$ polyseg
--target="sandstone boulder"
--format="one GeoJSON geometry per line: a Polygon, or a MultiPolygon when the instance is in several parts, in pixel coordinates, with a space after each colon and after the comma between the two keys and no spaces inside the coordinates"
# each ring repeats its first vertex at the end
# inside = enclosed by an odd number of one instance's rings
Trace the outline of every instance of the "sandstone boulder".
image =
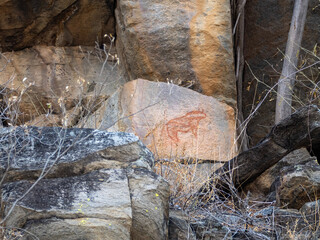
{"type": "Polygon", "coordinates": [[[14,120],[13,124],[21,124],[31,121],[33,124],[42,125],[41,120],[51,125],[60,126],[72,126],[81,118],[83,113],[92,111],[121,85],[124,81],[117,67],[113,51],[113,56],[107,56],[103,50],[92,47],[58,47],[36,46],[35,47],[11,53],[3,53],[0,63],[3,69],[0,73],[0,95],[3,95],[3,102],[10,106],[6,113],[9,119],[14,120]],[[54,119],[56,115],[58,119],[54,119]]]}
{"type": "Polygon", "coordinates": [[[142,78],[154,81],[171,82],[184,86],[188,86],[205,94],[216,98],[234,106],[236,97],[233,61],[233,53],[231,23],[230,2],[225,0],[205,1],[186,0],[180,1],[150,1],[146,0],[134,2],[127,0],[120,0],[117,5],[116,11],[117,37],[117,48],[121,61],[124,65],[130,80],[142,78]]]}
{"type": "Polygon", "coordinates": [[[168,200],[169,196],[168,183],[151,171],[154,163],[152,154],[134,135],[126,133],[111,133],[90,129],[74,129],[25,127],[17,128],[4,128],[0,130],[1,147],[0,152],[0,159],[2,186],[2,200],[5,204],[4,213],[7,228],[21,228],[26,239],[36,236],[41,239],[166,239],[168,232],[168,200]]]}
{"type": "Polygon", "coordinates": [[[91,118],[87,123],[86,127],[97,127],[101,129],[106,129],[110,131],[123,131],[135,133],[148,148],[160,159],[189,158],[193,158],[208,159],[220,161],[226,161],[232,157],[236,151],[235,138],[235,121],[234,110],[226,104],[219,101],[212,97],[202,95],[194,91],[171,84],[151,82],[145,80],[139,79],[125,84],[122,88],[109,98],[105,106],[102,106],[91,118]]]}
{"type": "Polygon", "coordinates": [[[1,14],[0,19],[0,27],[1,31],[0,40],[0,45],[3,51],[19,50],[37,45],[70,46],[84,45],[87,46],[94,46],[96,41],[102,42],[104,34],[115,33],[113,12],[115,0],[102,1],[96,0],[91,1],[83,0],[78,1],[74,0],[48,0],[44,1],[30,0],[24,1],[14,0],[0,1],[1,14]]]}

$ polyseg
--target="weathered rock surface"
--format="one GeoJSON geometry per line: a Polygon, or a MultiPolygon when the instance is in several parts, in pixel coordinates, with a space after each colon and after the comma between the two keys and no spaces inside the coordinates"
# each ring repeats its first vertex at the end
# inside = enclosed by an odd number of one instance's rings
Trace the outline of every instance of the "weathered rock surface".
{"type": "Polygon", "coordinates": [[[310,211],[314,211],[313,214],[317,214],[317,203],[315,202],[306,207],[302,208],[300,213],[297,209],[282,209],[272,206],[268,207],[264,207],[260,210],[254,210],[250,208],[237,210],[230,214],[230,205],[222,212],[215,208],[210,214],[212,215],[201,219],[193,220],[185,216],[182,212],[176,211],[170,212],[170,225],[169,240],[195,239],[196,234],[196,239],[219,240],[229,239],[236,240],[250,239],[254,240],[259,239],[268,239],[272,240],[283,239],[287,240],[292,239],[302,240],[307,239],[318,239],[320,233],[317,227],[319,217],[314,217],[310,211]]]}
{"type": "Polygon", "coordinates": [[[169,203],[168,205],[169,197],[169,193],[168,184],[160,177],[154,173],[141,168],[135,168],[128,172],[130,195],[132,203],[131,205],[133,218],[132,221],[131,234],[131,238],[139,240],[148,239],[167,239],[168,235],[169,203]],[[147,182],[147,185],[143,184],[147,182]]]}
{"type": "MultiPolygon", "coordinates": [[[[278,1],[247,1],[245,7],[245,39],[244,56],[247,63],[245,66],[245,74],[243,88],[243,96],[244,116],[248,117],[252,110],[252,106],[257,106],[269,89],[276,84],[280,76],[287,39],[293,10],[294,0],[280,0],[278,1]],[[259,79],[259,84],[255,79],[259,79]]],[[[276,102],[275,93],[271,92],[264,103],[249,122],[248,127],[248,134],[251,140],[251,146],[257,144],[270,130],[274,123],[274,112],[276,102]]],[[[320,32],[319,24],[320,20],[320,14],[319,1],[315,0],[310,0],[302,43],[302,47],[310,51],[314,49],[315,45],[319,46],[320,32]]],[[[319,77],[312,74],[318,72],[316,65],[315,68],[309,68],[303,73],[310,78],[308,79],[304,76],[298,74],[296,84],[293,105],[296,109],[307,103],[310,98],[310,93],[314,86],[314,82],[319,82],[319,77]]],[[[301,49],[300,56],[303,61],[299,66],[307,67],[314,62],[312,59],[319,61],[310,54],[301,49]]],[[[314,53],[319,52],[318,47],[314,53]]]]}
{"type": "Polygon", "coordinates": [[[192,228],[191,229],[190,219],[187,214],[185,214],[180,210],[181,211],[178,210],[170,209],[169,217],[169,240],[183,240],[185,239],[196,240],[196,236],[192,228]]]}
{"type": "MultiPolygon", "coordinates": [[[[300,208],[300,212],[305,220],[305,222],[309,224],[310,228],[317,229],[319,225],[320,215],[319,208],[320,200],[316,200],[318,201],[309,202],[305,204],[300,208]]],[[[318,236],[319,238],[320,233],[319,231],[318,236]]]]}
{"type": "MultiPolygon", "coordinates": [[[[314,209],[314,203],[307,203],[319,198],[318,192],[320,188],[319,179],[318,175],[319,175],[320,168],[316,157],[311,157],[309,153],[306,149],[299,149],[289,154],[272,167],[267,170],[253,182],[246,186],[245,190],[251,192],[253,198],[258,199],[263,201],[276,202],[279,206],[288,208],[299,209],[304,205],[304,208],[309,210],[304,210],[306,215],[310,216],[312,209],[314,209]]],[[[309,219],[310,223],[316,219],[311,220],[309,219]]]]}
{"type": "Polygon", "coordinates": [[[275,201],[279,206],[289,208],[300,209],[303,205],[308,203],[319,198],[319,194],[318,194],[320,187],[319,178],[320,168],[316,157],[311,157],[306,149],[299,149],[289,154],[272,167],[267,170],[254,181],[246,187],[246,191],[253,193],[252,197],[262,200],[275,201]]]}
{"type": "Polygon", "coordinates": [[[146,0],[135,2],[127,0],[119,0],[116,9],[117,39],[117,49],[130,80],[142,78],[154,81],[168,81],[185,86],[191,86],[196,90],[202,90],[204,94],[212,96],[234,106],[236,97],[233,61],[233,52],[231,26],[230,2],[225,0],[207,1],[184,0],[180,1],[150,1],[146,0]]]}
{"type": "MultiPolygon", "coordinates": [[[[6,226],[22,228],[42,239],[166,239],[168,232],[168,208],[169,188],[167,183],[159,176],[151,172],[154,163],[152,154],[134,135],[126,133],[111,133],[90,129],[73,129],[25,127],[27,128],[5,128],[0,130],[1,136],[0,160],[2,185],[2,199],[5,204],[6,226]]],[[[25,238],[29,236],[26,231],[25,238]]]]}
{"type": "Polygon", "coordinates": [[[224,239],[229,240],[233,239],[232,237],[233,233],[226,228],[222,223],[217,220],[213,219],[202,219],[202,220],[195,223],[191,225],[194,230],[196,234],[196,239],[207,239],[211,240],[215,239],[220,240],[224,239]]]}
{"type": "Polygon", "coordinates": [[[320,171],[320,167],[316,161],[316,160],[311,158],[309,162],[292,166],[289,166],[282,169],[279,182],[276,188],[277,198],[278,203],[282,206],[286,206],[290,208],[300,209],[305,203],[318,199],[320,195],[320,181],[319,177],[320,171]]]}
{"type": "Polygon", "coordinates": [[[279,182],[281,174],[289,167],[292,167],[298,165],[304,165],[312,162],[316,163],[316,158],[310,156],[309,152],[304,148],[293,151],[290,153],[279,161],[279,162],[274,165],[261,174],[260,176],[247,186],[245,187],[245,191],[250,191],[253,197],[257,199],[263,200],[268,199],[268,201],[276,201],[276,192],[275,194],[276,187],[279,182]]]}
{"type": "MultiPolygon", "coordinates": [[[[257,231],[265,229],[266,236],[270,239],[283,239],[287,240],[294,239],[300,240],[309,239],[319,239],[319,230],[315,227],[316,221],[313,220],[309,222],[305,219],[303,215],[298,210],[294,209],[281,209],[277,207],[269,207],[264,209],[253,214],[255,221],[254,223],[257,227],[257,231]]],[[[256,238],[251,238],[256,240],[259,235],[256,235],[256,238]]]]}
{"type": "Polygon", "coordinates": [[[15,0],[0,1],[1,16],[0,17],[0,45],[3,51],[20,50],[29,47],[37,45],[70,46],[84,45],[87,46],[94,46],[97,40],[102,42],[104,34],[115,33],[115,22],[113,13],[114,5],[114,0],[103,1],[95,0],[91,1],[83,0],[53,0],[48,0],[44,1],[32,0],[23,1],[15,0]]]}
{"type": "MultiPolygon", "coordinates": [[[[121,239],[130,239],[130,233],[132,218],[132,213],[130,195],[128,184],[128,179],[124,169],[115,170],[105,169],[86,174],[81,176],[66,178],[43,179],[36,186],[25,198],[20,201],[12,213],[8,220],[7,225],[11,227],[19,226],[24,228],[37,236],[41,239],[69,239],[69,236],[74,235],[73,231],[77,231],[84,229],[85,234],[80,237],[85,237],[92,240],[97,227],[97,234],[102,238],[108,236],[108,232],[112,236],[117,236],[121,239]],[[56,226],[48,232],[44,230],[51,226],[56,226]],[[104,224],[106,226],[100,230],[98,226],[104,224]],[[98,220],[103,219],[103,224],[98,222],[98,220]],[[64,230],[56,232],[55,228],[64,230]],[[49,226],[45,225],[48,221],[49,226]]],[[[23,195],[25,191],[31,187],[32,182],[25,180],[21,181],[5,184],[3,188],[3,197],[9,206],[16,199],[23,195]]]]}
{"type": "MultiPolygon", "coordinates": [[[[38,125],[73,126],[79,119],[85,111],[92,111],[119,87],[124,83],[124,81],[114,59],[112,63],[112,57],[108,56],[108,58],[102,50],[91,47],[58,47],[36,46],[35,47],[11,53],[3,53],[0,63],[3,69],[0,73],[0,83],[1,89],[6,87],[6,92],[4,102],[11,106],[7,111],[8,118],[15,119],[19,125],[29,121],[38,125]]],[[[3,90],[0,94],[4,94],[3,90]]]]}
{"type": "Polygon", "coordinates": [[[86,127],[98,127],[101,129],[107,129],[111,131],[123,131],[135,133],[150,150],[159,158],[173,159],[174,158],[195,158],[225,161],[235,154],[236,148],[234,141],[235,133],[235,121],[234,110],[226,104],[220,102],[214,98],[202,95],[194,91],[171,84],[150,82],[141,79],[127,83],[107,101],[106,106],[102,106],[88,122],[86,127]]]}

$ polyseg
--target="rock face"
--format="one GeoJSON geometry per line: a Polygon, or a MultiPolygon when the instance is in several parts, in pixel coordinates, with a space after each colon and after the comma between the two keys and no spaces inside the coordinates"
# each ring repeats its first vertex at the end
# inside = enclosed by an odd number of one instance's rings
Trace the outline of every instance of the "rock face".
{"type": "Polygon", "coordinates": [[[196,237],[194,232],[190,225],[188,216],[181,211],[170,209],[169,228],[169,240],[181,240],[185,239],[196,240],[196,237]]]}
{"type": "Polygon", "coordinates": [[[290,208],[300,209],[304,204],[308,202],[313,201],[319,198],[320,184],[319,174],[320,172],[320,167],[317,163],[314,158],[309,160],[306,164],[299,164],[294,166],[290,166],[282,169],[279,182],[277,184],[276,189],[277,199],[278,203],[282,206],[286,206],[290,208]]]}
{"type": "Polygon", "coordinates": [[[320,168],[315,157],[311,157],[306,149],[299,149],[289,154],[272,167],[267,170],[246,188],[246,191],[253,193],[253,197],[258,198],[263,201],[267,199],[267,201],[276,201],[279,206],[284,206],[289,208],[300,209],[305,204],[319,198],[319,194],[318,194],[320,187],[318,176],[320,168]]]}
{"type": "MultiPolygon", "coordinates": [[[[3,53],[0,63],[3,70],[1,73],[0,83],[1,89],[6,87],[7,94],[5,102],[12,107],[7,112],[8,117],[16,120],[19,125],[29,121],[41,126],[39,116],[51,114],[60,118],[53,121],[52,125],[57,125],[72,126],[77,120],[86,107],[90,108],[89,105],[93,108],[115,91],[124,81],[120,74],[115,61],[110,56],[106,56],[103,50],[90,47],[56,47],[38,46],[17,52],[3,53]],[[67,124],[62,124],[64,120],[67,124]]],[[[45,124],[49,125],[48,120],[45,124]]]]}
{"type": "MultiPolygon", "coordinates": [[[[245,39],[244,56],[246,60],[243,95],[244,116],[248,117],[255,106],[260,102],[271,87],[275,85],[280,77],[283,61],[282,61],[285,50],[290,24],[294,2],[293,0],[281,0],[277,1],[247,1],[245,8],[246,23],[245,28],[245,39]],[[259,78],[259,83],[255,80],[259,78]]],[[[249,121],[248,130],[252,146],[254,145],[269,132],[274,123],[274,116],[276,97],[275,93],[271,92],[256,114],[254,118],[249,121]]],[[[320,31],[318,23],[320,22],[320,9],[318,6],[319,2],[316,0],[310,0],[302,43],[302,47],[310,51],[314,50],[315,44],[319,45],[320,31]]],[[[318,82],[319,78],[313,74],[319,71],[315,68],[308,68],[304,73],[309,79],[304,76],[298,74],[296,83],[295,94],[293,104],[296,109],[302,105],[307,103],[310,98],[310,92],[314,87],[314,82],[318,82]]],[[[310,54],[301,49],[300,58],[303,60],[299,66],[307,67],[313,63],[315,58],[310,54]]],[[[314,53],[319,52],[318,47],[314,53]]]]}
{"type": "Polygon", "coordinates": [[[162,178],[151,172],[153,165],[153,157],[151,153],[134,135],[126,133],[110,133],[89,129],[72,129],[28,127],[24,128],[7,128],[1,129],[1,146],[0,153],[1,179],[5,179],[2,188],[2,199],[5,204],[6,227],[18,227],[28,231],[23,234],[27,239],[33,235],[41,239],[166,239],[168,232],[168,201],[169,195],[168,184],[162,178]]]}
{"type": "MultiPolygon", "coordinates": [[[[286,174],[285,169],[291,168],[295,166],[299,166],[306,165],[312,163],[316,164],[316,158],[311,156],[305,148],[301,148],[290,153],[279,161],[279,162],[268,169],[256,179],[246,187],[246,191],[250,191],[253,195],[253,197],[258,198],[262,200],[268,198],[268,201],[276,201],[276,188],[279,184],[280,179],[281,175],[286,174]]],[[[299,187],[298,183],[295,187],[299,187]]]]}
{"type": "Polygon", "coordinates": [[[87,127],[98,127],[101,129],[107,129],[111,131],[123,131],[135,133],[158,158],[196,158],[226,161],[236,153],[236,147],[234,143],[235,129],[234,110],[226,104],[222,103],[211,97],[205,96],[188,89],[165,83],[157,83],[139,79],[125,84],[122,89],[114,94],[108,101],[106,106],[102,106],[90,120],[87,124],[87,127]]]}
{"type": "MultiPolygon", "coordinates": [[[[295,239],[319,239],[319,232],[315,218],[308,222],[305,217],[304,213],[300,212],[295,209],[283,209],[276,207],[268,207],[253,214],[257,226],[266,226],[272,222],[273,230],[269,230],[265,231],[266,235],[271,239],[282,239],[286,240],[295,239]]],[[[257,239],[257,234],[256,236],[251,239],[257,239]]],[[[243,237],[238,239],[244,239],[243,237]]]]}
{"type": "Polygon", "coordinates": [[[319,220],[319,211],[318,207],[319,201],[315,201],[304,205],[299,211],[295,209],[283,209],[274,206],[264,207],[260,210],[253,210],[255,206],[250,206],[247,210],[250,216],[247,216],[244,209],[230,213],[230,207],[227,211],[219,212],[223,209],[214,209],[210,216],[194,221],[178,211],[170,211],[170,221],[169,240],[199,239],[221,240],[266,239],[283,239],[287,240],[294,239],[319,239],[320,233],[318,228],[319,220]]]}
{"type": "Polygon", "coordinates": [[[1,14],[0,19],[0,45],[3,51],[19,50],[37,45],[72,46],[84,45],[87,46],[94,46],[96,41],[102,42],[104,34],[115,33],[113,12],[114,6],[114,0],[103,1],[95,0],[91,1],[83,0],[78,1],[76,0],[48,0],[44,1],[30,0],[24,1],[14,0],[0,1],[1,14]]]}
{"type": "Polygon", "coordinates": [[[235,81],[233,65],[233,52],[231,28],[230,2],[226,0],[204,1],[185,0],[181,1],[150,1],[146,0],[134,2],[127,0],[119,0],[116,11],[117,27],[117,49],[130,80],[142,78],[154,81],[170,81],[185,86],[191,86],[198,91],[202,90],[204,94],[212,96],[234,106],[236,97],[235,88],[235,81]]]}
{"type": "MultiPolygon", "coordinates": [[[[300,211],[306,221],[306,222],[315,224],[312,226],[315,227],[319,225],[320,216],[319,213],[319,206],[320,202],[318,199],[317,201],[309,202],[303,205],[300,209],[300,211]]],[[[319,238],[319,234],[318,232],[318,236],[319,238]]]]}

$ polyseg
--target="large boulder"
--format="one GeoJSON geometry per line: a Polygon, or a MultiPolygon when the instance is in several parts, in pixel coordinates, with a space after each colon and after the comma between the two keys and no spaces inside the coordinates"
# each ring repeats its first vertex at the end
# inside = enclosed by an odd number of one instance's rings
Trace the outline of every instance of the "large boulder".
{"type": "Polygon", "coordinates": [[[26,127],[24,128],[3,128],[0,132],[1,136],[0,161],[2,185],[2,200],[5,205],[4,213],[7,228],[22,228],[26,240],[30,236],[36,236],[41,239],[166,239],[168,232],[168,206],[169,190],[167,182],[151,171],[154,163],[152,154],[134,135],[126,133],[111,133],[90,129],[75,129],[26,127]]]}
{"type": "Polygon", "coordinates": [[[145,0],[141,1],[119,0],[116,9],[117,39],[117,49],[121,60],[125,67],[130,80],[142,78],[154,81],[171,82],[185,86],[190,86],[197,90],[214,97],[234,106],[236,97],[234,72],[230,4],[228,0],[202,1],[189,0],[177,1],[153,1],[145,0]]]}
{"type": "MultiPolygon", "coordinates": [[[[116,89],[125,82],[120,73],[115,60],[110,56],[106,56],[103,50],[90,47],[58,47],[36,46],[25,50],[9,53],[3,53],[0,63],[2,70],[0,73],[0,95],[4,96],[2,101],[10,107],[6,110],[6,114],[13,124],[22,124],[32,120],[32,125],[58,125],[71,126],[76,123],[85,111],[90,112],[116,90],[116,89]],[[53,118],[57,115],[57,119],[53,118]]],[[[115,54],[112,48],[110,54],[115,54]]]]}
{"type": "Polygon", "coordinates": [[[160,159],[176,159],[187,158],[223,161],[229,160],[236,152],[235,138],[236,134],[234,110],[226,104],[219,101],[215,98],[203,95],[191,90],[171,84],[147,81],[142,79],[139,79],[125,84],[122,88],[109,98],[106,104],[99,109],[89,120],[86,124],[87,127],[96,127],[104,130],[115,131],[123,131],[135,133],[148,148],[160,159]]]}
{"type": "Polygon", "coordinates": [[[45,1],[31,0],[22,1],[16,0],[0,1],[1,14],[0,19],[0,45],[3,51],[19,50],[37,45],[72,46],[82,45],[89,46],[93,46],[97,40],[101,43],[103,39],[104,34],[114,34],[115,32],[113,11],[115,2],[113,0],[103,1],[95,0],[91,1],[83,0],[55,0],[53,1],[49,0],[45,1]]]}

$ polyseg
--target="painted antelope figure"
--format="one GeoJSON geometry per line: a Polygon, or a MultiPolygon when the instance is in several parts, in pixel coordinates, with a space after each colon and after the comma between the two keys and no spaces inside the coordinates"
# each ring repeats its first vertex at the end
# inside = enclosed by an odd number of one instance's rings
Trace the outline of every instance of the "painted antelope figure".
{"type": "Polygon", "coordinates": [[[206,118],[206,114],[202,111],[192,111],[185,114],[185,115],[178,118],[173,119],[167,122],[165,126],[167,131],[168,136],[175,142],[179,142],[178,132],[179,133],[186,133],[191,131],[194,136],[197,137],[197,131],[199,126],[199,122],[203,119],[206,118]]]}

